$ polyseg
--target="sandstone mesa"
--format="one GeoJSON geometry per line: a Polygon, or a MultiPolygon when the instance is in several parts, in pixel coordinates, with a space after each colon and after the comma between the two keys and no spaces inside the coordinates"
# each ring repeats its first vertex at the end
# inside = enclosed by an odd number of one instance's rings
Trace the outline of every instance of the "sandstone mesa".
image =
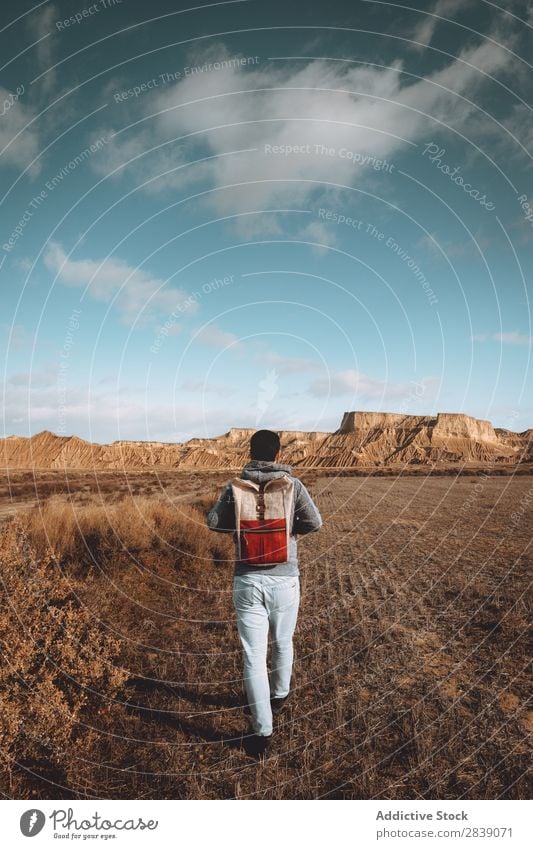
{"type": "MultiPolygon", "coordinates": [[[[464,464],[477,465],[489,463],[506,464],[528,463],[533,461],[533,430],[516,433],[464,414],[438,413],[435,417],[373,412],[351,411],[344,414],[339,428],[335,432],[313,431],[280,431],[283,455],[282,462],[298,467],[317,467],[321,468],[399,466],[407,464],[431,465],[464,464]]],[[[248,460],[249,439],[255,428],[231,428],[226,434],[212,438],[194,438],[182,443],[171,443],[143,441],[118,441],[108,444],[91,443],[76,436],[59,436],[45,430],[31,437],[10,436],[0,440],[0,460],[3,469],[96,469],[100,470],[127,469],[210,469],[241,468],[248,460]]]]}

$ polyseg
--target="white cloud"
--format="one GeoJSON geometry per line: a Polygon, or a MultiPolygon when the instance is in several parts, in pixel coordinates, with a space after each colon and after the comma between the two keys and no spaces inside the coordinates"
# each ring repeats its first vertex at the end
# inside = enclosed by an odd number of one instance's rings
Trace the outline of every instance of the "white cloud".
{"type": "Polygon", "coordinates": [[[151,128],[136,128],[135,134],[128,137],[127,133],[116,134],[115,129],[99,129],[91,134],[91,142],[103,137],[108,138],[105,157],[95,157],[91,162],[91,166],[98,176],[112,176],[116,179],[127,175],[133,178],[137,184],[145,184],[142,189],[148,194],[157,194],[163,190],[178,189],[182,192],[203,178],[209,177],[210,166],[202,163],[191,165],[190,160],[195,158],[186,156],[184,147],[173,144],[163,144],[151,128]]]}
{"type": "Polygon", "coordinates": [[[235,334],[225,331],[212,323],[203,327],[195,329],[192,334],[194,341],[198,341],[210,347],[219,348],[223,349],[229,347],[239,348],[240,344],[238,338],[235,334]]]}
{"type": "Polygon", "coordinates": [[[255,360],[263,364],[276,367],[280,374],[285,374],[299,373],[316,370],[320,367],[319,363],[307,358],[285,356],[271,350],[269,351],[261,351],[255,355],[255,360]]]}
{"type": "Polygon", "coordinates": [[[531,346],[533,343],[533,337],[518,331],[508,331],[506,332],[484,333],[476,334],[472,336],[472,341],[483,342],[490,340],[496,341],[503,344],[531,346]]]}
{"type": "Polygon", "coordinates": [[[328,376],[319,378],[313,381],[308,388],[310,394],[318,397],[351,395],[363,400],[371,399],[403,401],[405,405],[423,398],[427,399],[437,384],[437,378],[427,377],[418,382],[411,381],[401,382],[385,381],[381,379],[372,378],[354,369],[349,369],[330,373],[328,376]]]}
{"type": "Polygon", "coordinates": [[[28,274],[33,266],[33,261],[28,257],[22,257],[20,258],[14,258],[12,262],[12,267],[21,271],[28,274]]]}
{"type": "Polygon", "coordinates": [[[21,349],[30,345],[33,340],[32,334],[30,334],[25,326],[21,324],[11,325],[7,323],[0,323],[0,330],[4,338],[7,347],[8,342],[13,349],[21,349]]]}
{"type": "Polygon", "coordinates": [[[227,411],[216,410],[200,411],[197,404],[145,404],[133,398],[131,391],[126,394],[121,391],[100,391],[90,387],[73,384],[65,387],[58,382],[59,374],[46,385],[38,385],[31,376],[18,375],[9,379],[4,385],[0,384],[4,405],[3,420],[7,433],[34,434],[44,429],[63,435],[74,434],[93,441],[104,442],[125,439],[176,441],[187,437],[188,433],[204,434],[206,426],[222,431],[221,421],[227,411]]]}
{"type": "MultiPolygon", "coordinates": [[[[120,439],[170,441],[181,441],[194,437],[218,436],[233,427],[256,427],[258,406],[256,387],[251,388],[241,397],[234,397],[231,404],[223,403],[229,392],[236,395],[232,388],[213,383],[205,385],[200,381],[184,381],[185,390],[196,393],[208,391],[220,396],[220,401],[205,407],[195,397],[189,403],[178,390],[169,400],[148,402],[144,388],[127,384],[117,385],[114,379],[101,380],[91,385],[81,385],[67,373],[65,377],[56,369],[50,367],[38,372],[11,375],[0,387],[4,406],[3,422],[7,433],[34,434],[45,429],[63,435],[73,434],[97,442],[109,442],[120,439]]],[[[261,426],[285,430],[335,430],[339,425],[343,409],[334,403],[328,408],[314,401],[304,405],[301,398],[293,398],[293,404],[284,399],[277,407],[269,402],[261,421],[261,426]]],[[[396,384],[394,393],[376,395],[376,383],[364,378],[372,390],[366,397],[383,400],[389,397],[394,399],[396,408],[412,412],[419,402],[426,403],[431,394],[432,380],[421,381],[415,392],[413,383],[396,384]],[[427,393],[420,392],[420,386],[428,389],[427,393]]],[[[364,408],[363,404],[358,403],[352,407],[364,408]]]]}
{"type": "Polygon", "coordinates": [[[173,321],[167,321],[166,325],[156,326],[156,334],[161,334],[166,337],[167,336],[175,336],[180,334],[184,328],[179,324],[173,321]]]}
{"type": "MultiPolygon", "coordinates": [[[[220,435],[234,426],[254,427],[255,413],[253,408],[234,403],[230,405],[222,401],[204,410],[196,397],[189,404],[177,395],[177,403],[148,403],[138,399],[138,391],[124,391],[124,387],[106,389],[105,383],[94,386],[80,385],[75,382],[60,383],[58,373],[54,379],[37,381],[30,375],[20,375],[12,377],[0,386],[4,406],[3,422],[6,434],[17,433],[21,435],[35,434],[46,429],[61,435],[75,435],[101,443],[124,439],[150,441],[182,441],[194,437],[210,437],[220,435]]],[[[298,428],[298,420],[287,409],[277,411],[269,420],[270,426],[298,428]]]]}
{"type": "Polygon", "coordinates": [[[511,332],[497,333],[492,337],[497,341],[499,341],[505,344],[531,346],[533,341],[533,337],[516,331],[509,331],[511,332]]]}
{"type": "Polygon", "coordinates": [[[328,254],[328,248],[337,246],[338,242],[335,231],[324,223],[320,221],[311,221],[299,231],[299,238],[313,243],[313,251],[320,255],[328,254]]]}
{"type": "Polygon", "coordinates": [[[199,394],[213,394],[225,397],[232,395],[236,393],[236,389],[226,385],[211,383],[207,383],[203,381],[186,380],[182,382],[179,388],[184,391],[199,394]]]}
{"type": "Polygon", "coordinates": [[[42,389],[54,385],[57,379],[57,374],[51,366],[43,369],[35,370],[31,372],[19,372],[11,374],[7,380],[7,384],[14,387],[18,386],[25,387],[26,390],[31,389],[42,389]]]}
{"type": "MultiPolygon", "coordinates": [[[[0,86],[0,129],[0,163],[24,170],[39,152],[39,139],[35,124],[28,126],[36,114],[35,110],[23,102],[24,93],[19,99],[14,99],[17,91],[10,91],[0,86]]],[[[31,176],[38,175],[41,166],[36,162],[29,171],[31,176]]]]}
{"type": "MultiPolygon", "coordinates": [[[[32,52],[33,69],[42,72],[52,65],[57,31],[55,27],[55,22],[59,16],[57,8],[54,3],[32,12],[27,18],[27,26],[30,39],[32,43],[37,42],[32,52]]],[[[50,91],[54,87],[56,80],[56,69],[51,69],[39,81],[41,96],[50,91]]]]}
{"type": "MultiPolygon", "coordinates": [[[[129,156],[132,144],[144,149],[176,137],[195,134],[175,151],[175,146],[162,149],[161,157],[137,163],[144,177],[149,170],[155,175],[176,155],[182,157],[215,156],[199,170],[189,169],[178,172],[179,180],[199,178],[219,190],[230,184],[245,182],[245,187],[215,191],[209,200],[219,214],[278,206],[295,208],[308,206],[327,180],[353,186],[373,178],[375,171],[338,155],[342,148],[383,159],[408,149],[406,142],[427,142],[429,116],[457,127],[476,109],[460,101],[455,93],[464,94],[473,101],[484,78],[481,72],[493,73],[508,67],[511,55],[486,40],[479,45],[464,48],[457,58],[424,79],[405,84],[401,75],[402,61],[396,60],[388,70],[319,60],[296,66],[264,63],[239,70],[232,69],[196,75],[160,89],[131,105],[144,116],[158,113],[139,142],[139,126],[117,139],[116,156],[129,156]],[[265,152],[264,145],[309,145],[310,153],[277,154],[265,152]],[[335,148],[336,155],[315,154],[315,144],[335,148]],[[231,154],[234,150],[255,149],[252,153],[231,154]],[[225,129],[209,129],[226,124],[225,129]]],[[[202,61],[220,60],[230,56],[225,45],[216,44],[202,54],[202,61]]],[[[171,181],[159,180],[158,189],[173,188],[171,181]]],[[[439,123],[431,121],[432,137],[439,132],[439,123]]]]}
{"type": "Polygon", "coordinates": [[[438,0],[433,9],[426,11],[420,9],[420,20],[415,29],[412,36],[414,42],[418,42],[418,44],[412,43],[410,47],[416,50],[420,50],[431,43],[435,30],[439,23],[443,23],[438,18],[446,18],[451,15],[460,8],[465,8],[469,3],[465,0],[438,0]]]}
{"type": "Polygon", "coordinates": [[[467,241],[461,241],[457,239],[448,239],[442,236],[442,234],[435,232],[429,235],[424,235],[417,240],[416,245],[417,248],[428,251],[435,258],[444,260],[447,258],[452,260],[459,257],[474,257],[478,258],[482,255],[489,249],[495,247],[497,237],[492,233],[490,237],[484,234],[482,228],[479,226],[473,234],[474,239],[470,239],[467,241]]]}
{"type": "Polygon", "coordinates": [[[123,322],[129,325],[135,322],[140,325],[157,316],[171,315],[178,307],[182,310],[192,310],[197,305],[187,300],[187,294],[179,289],[173,288],[168,281],[155,277],[145,270],[131,266],[121,258],[108,258],[100,262],[92,259],[74,260],[68,258],[60,243],[50,242],[44,255],[44,262],[48,269],[56,274],[59,280],[65,285],[78,288],[85,288],[95,300],[106,302],[114,301],[123,322]]]}

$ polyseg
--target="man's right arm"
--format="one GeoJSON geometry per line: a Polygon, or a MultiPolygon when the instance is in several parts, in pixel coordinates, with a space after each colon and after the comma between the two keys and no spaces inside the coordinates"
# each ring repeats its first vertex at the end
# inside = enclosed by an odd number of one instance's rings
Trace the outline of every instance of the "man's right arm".
{"type": "Polygon", "coordinates": [[[292,533],[298,535],[302,535],[319,530],[323,523],[321,516],[309,493],[303,483],[297,478],[295,497],[295,507],[292,533]]]}
{"type": "Polygon", "coordinates": [[[221,532],[229,532],[235,530],[235,515],[233,493],[231,484],[227,484],[221,495],[215,505],[206,513],[207,524],[210,530],[221,532]]]}

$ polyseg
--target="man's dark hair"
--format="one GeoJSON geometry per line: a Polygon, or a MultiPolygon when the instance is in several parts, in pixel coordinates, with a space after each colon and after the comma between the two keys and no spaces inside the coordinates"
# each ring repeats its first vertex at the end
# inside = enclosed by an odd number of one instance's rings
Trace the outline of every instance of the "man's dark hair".
{"type": "Polygon", "coordinates": [[[250,451],[252,460],[260,460],[273,461],[280,449],[280,438],[278,434],[269,430],[259,430],[254,433],[250,440],[250,451]]]}

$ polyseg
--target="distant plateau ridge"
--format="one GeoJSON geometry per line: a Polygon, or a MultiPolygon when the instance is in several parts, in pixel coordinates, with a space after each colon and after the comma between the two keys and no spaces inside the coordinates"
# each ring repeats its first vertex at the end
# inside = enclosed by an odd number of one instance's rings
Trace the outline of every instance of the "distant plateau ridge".
{"type": "MultiPolygon", "coordinates": [[[[420,416],[388,413],[351,411],[344,414],[339,428],[335,432],[312,431],[279,431],[282,442],[282,462],[298,467],[319,467],[323,468],[397,466],[407,464],[437,465],[456,464],[513,464],[533,462],[533,429],[518,433],[493,426],[490,422],[462,414],[439,413],[435,416],[420,416]]],[[[0,460],[3,469],[127,469],[138,470],[154,468],[199,469],[239,468],[249,460],[249,438],[256,428],[231,428],[226,434],[212,438],[194,438],[182,443],[118,441],[108,444],[92,443],[75,436],[58,436],[46,430],[31,437],[10,436],[0,440],[0,460]]]]}

